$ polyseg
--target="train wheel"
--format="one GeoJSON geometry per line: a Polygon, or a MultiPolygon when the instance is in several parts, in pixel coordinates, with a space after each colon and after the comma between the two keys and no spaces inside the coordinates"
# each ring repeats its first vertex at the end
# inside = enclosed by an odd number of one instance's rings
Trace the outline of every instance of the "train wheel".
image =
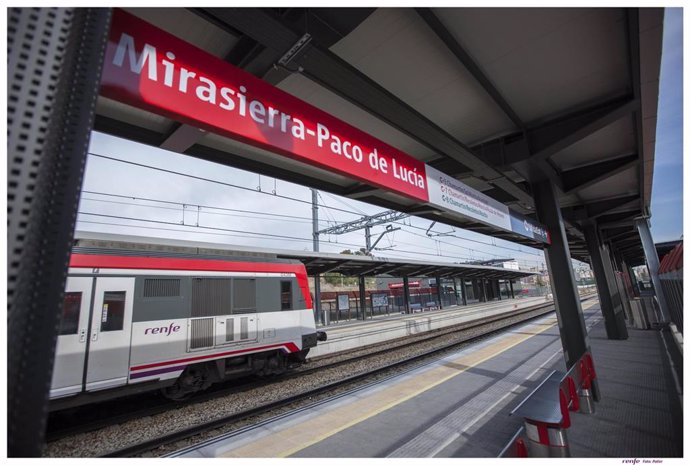
{"type": "Polygon", "coordinates": [[[289,365],[288,368],[294,368],[300,366],[306,362],[306,358],[308,354],[310,349],[304,349],[298,352],[293,353],[288,356],[288,361],[289,365]]]}
{"type": "Polygon", "coordinates": [[[287,360],[285,356],[280,352],[276,352],[268,358],[261,360],[261,368],[256,371],[256,374],[261,377],[272,377],[284,373],[287,369],[287,360]]]}
{"type": "Polygon", "coordinates": [[[170,400],[179,401],[185,400],[192,396],[195,393],[205,388],[205,385],[208,374],[206,369],[199,367],[188,367],[172,386],[167,387],[162,390],[163,395],[170,400]]]}
{"type": "Polygon", "coordinates": [[[276,375],[280,375],[284,373],[287,369],[286,359],[280,352],[273,357],[269,358],[268,365],[271,374],[276,375]]]}

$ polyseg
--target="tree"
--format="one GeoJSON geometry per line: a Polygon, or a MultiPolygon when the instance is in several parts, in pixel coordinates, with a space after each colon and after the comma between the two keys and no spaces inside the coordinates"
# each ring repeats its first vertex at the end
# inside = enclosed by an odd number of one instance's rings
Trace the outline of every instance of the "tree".
{"type": "Polygon", "coordinates": [[[371,255],[366,253],[366,249],[364,248],[360,248],[360,249],[353,252],[352,250],[348,249],[346,249],[340,252],[340,254],[353,255],[362,256],[371,255]]]}

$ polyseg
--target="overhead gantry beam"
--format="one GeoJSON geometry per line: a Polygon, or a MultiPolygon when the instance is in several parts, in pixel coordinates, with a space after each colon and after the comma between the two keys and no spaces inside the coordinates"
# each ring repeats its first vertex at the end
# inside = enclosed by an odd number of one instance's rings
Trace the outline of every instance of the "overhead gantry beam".
{"type": "Polygon", "coordinates": [[[418,14],[438,37],[463,65],[495,102],[519,129],[524,130],[524,123],[503,96],[459,43],[432,11],[430,8],[414,8],[418,14]]]}
{"type": "MultiPolygon", "coordinates": [[[[529,129],[488,78],[430,9],[417,9],[418,13],[518,128],[519,133],[471,148],[459,141],[326,48],[320,40],[313,40],[292,64],[306,77],[327,88],[443,156],[429,164],[445,167],[444,172],[461,177],[471,175],[482,178],[494,187],[484,193],[506,204],[517,203],[533,209],[534,203],[527,187],[508,178],[498,167],[527,160],[564,192],[574,192],[634,165],[639,159],[636,154],[599,168],[612,168],[607,171],[599,171],[596,178],[590,177],[583,183],[583,175],[595,168],[584,167],[560,173],[547,159],[565,148],[628,115],[639,112],[640,102],[639,92],[612,100],[529,129]]],[[[210,8],[199,10],[222,28],[243,34],[273,53],[281,56],[300,39],[300,29],[277,16],[273,10],[245,8],[227,9],[210,8]]],[[[376,193],[378,189],[356,183],[344,189],[344,195],[364,199],[376,193]]],[[[566,224],[570,231],[578,230],[578,225],[566,224]]],[[[246,47],[245,53],[251,53],[251,48],[246,47]]]]}
{"type": "MultiPolygon", "coordinates": [[[[294,63],[302,68],[303,75],[325,87],[442,155],[450,158],[465,166],[497,187],[504,190],[517,199],[530,205],[534,202],[528,192],[483,161],[468,147],[399,99],[335,54],[325,49],[312,41],[305,52],[294,63]]],[[[206,8],[203,12],[216,18],[218,22],[249,36],[266,47],[284,53],[301,37],[282,21],[264,10],[248,8],[206,8]]]]}
{"type": "Polygon", "coordinates": [[[636,153],[628,155],[573,169],[562,172],[563,186],[565,194],[573,193],[598,183],[608,178],[624,171],[638,164],[640,159],[636,153]]]}
{"type": "Polygon", "coordinates": [[[622,228],[618,231],[614,231],[616,230],[612,228],[609,230],[604,232],[602,239],[605,241],[613,241],[620,240],[631,237],[639,237],[639,233],[635,229],[631,228],[622,228]]]}
{"type": "Polygon", "coordinates": [[[597,220],[597,227],[601,230],[606,229],[617,228],[632,225],[635,217],[640,216],[641,212],[637,209],[635,210],[610,214],[601,216],[597,220]]]}
{"type": "Polygon", "coordinates": [[[564,119],[559,119],[537,129],[528,132],[529,142],[532,151],[530,158],[545,160],[567,147],[591,135],[625,116],[630,114],[639,109],[639,100],[635,99],[624,98],[610,102],[590,110],[570,115],[564,119]]]}
{"type": "Polygon", "coordinates": [[[546,159],[561,150],[596,132],[623,117],[631,114],[639,108],[639,100],[629,97],[615,99],[553,120],[542,123],[537,126],[529,127],[525,133],[517,133],[485,142],[471,148],[476,152],[481,152],[483,157],[493,166],[498,167],[510,165],[529,160],[546,159]]]}
{"type": "Polygon", "coordinates": [[[638,205],[639,195],[632,195],[623,197],[588,203],[574,207],[567,207],[561,209],[563,216],[576,221],[582,221],[590,219],[595,219],[612,211],[623,208],[629,211],[638,209],[638,205]]]}

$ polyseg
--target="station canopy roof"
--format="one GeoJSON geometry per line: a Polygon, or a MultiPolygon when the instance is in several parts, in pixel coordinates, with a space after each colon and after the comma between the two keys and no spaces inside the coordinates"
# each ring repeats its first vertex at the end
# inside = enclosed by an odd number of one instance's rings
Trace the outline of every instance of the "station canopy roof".
{"type": "Polygon", "coordinates": [[[371,276],[384,274],[396,277],[409,276],[419,277],[474,278],[499,279],[518,279],[536,274],[536,272],[523,271],[499,267],[426,261],[417,261],[369,256],[259,248],[172,239],[77,231],[74,237],[76,246],[91,249],[102,248],[145,251],[153,253],[169,252],[188,253],[192,252],[209,255],[225,255],[229,257],[259,257],[298,260],[305,264],[309,276],[331,272],[352,276],[371,276]]]}
{"type": "Polygon", "coordinates": [[[499,279],[518,279],[536,274],[537,272],[523,271],[498,267],[467,264],[443,263],[428,261],[421,261],[341,254],[313,252],[301,252],[297,253],[286,251],[277,254],[278,258],[288,258],[300,260],[305,264],[309,275],[320,274],[328,272],[335,272],[351,276],[371,276],[384,274],[396,277],[407,276],[411,277],[472,278],[499,279]]]}
{"type": "MultiPolygon", "coordinates": [[[[530,183],[547,178],[555,184],[572,257],[587,260],[583,231],[583,224],[593,221],[612,248],[632,265],[642,263],[642,247],[632,220],[649,212],[652,185],[663,21],[662,8],[194,8],[190,9],[126,8],[128,12],[244,70],[483,193],[519,213],[534,218],[535,207],[530,183]],[[309,41],[299,43],[309,33],[309,41]]],[[[542,245],[498,228],[467,218],[449,217],[436,208],[401,195],[210,132],[101,96],[97,103],[95,130],[267,175],[392,209],[535,247],[542,245]]]]}

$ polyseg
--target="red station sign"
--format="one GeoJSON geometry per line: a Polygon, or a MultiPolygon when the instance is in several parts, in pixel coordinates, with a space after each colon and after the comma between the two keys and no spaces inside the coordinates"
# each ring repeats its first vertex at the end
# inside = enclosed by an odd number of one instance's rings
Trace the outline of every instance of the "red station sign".
{"type": "Polygon", "coordinates": [[[511,210],[505,205],[362,131],[226,62],[120,9],[114,9],[101,83],[101,92],[103,96],[244,142],[408,197],[422,203],[428,203],[453,215],[469,218],[542,242],[550,243],[548,231],[540,224],[511,210]]]}
{"type": "Polygon", "coordinates": [[[425,164],[358,129],[232,65],[122,10],[115,9],[106,53],[101,92],[104,96],[269,150],[312,165],[369,183],[423,202],[428,202],[427,182],[425,164]]]}

